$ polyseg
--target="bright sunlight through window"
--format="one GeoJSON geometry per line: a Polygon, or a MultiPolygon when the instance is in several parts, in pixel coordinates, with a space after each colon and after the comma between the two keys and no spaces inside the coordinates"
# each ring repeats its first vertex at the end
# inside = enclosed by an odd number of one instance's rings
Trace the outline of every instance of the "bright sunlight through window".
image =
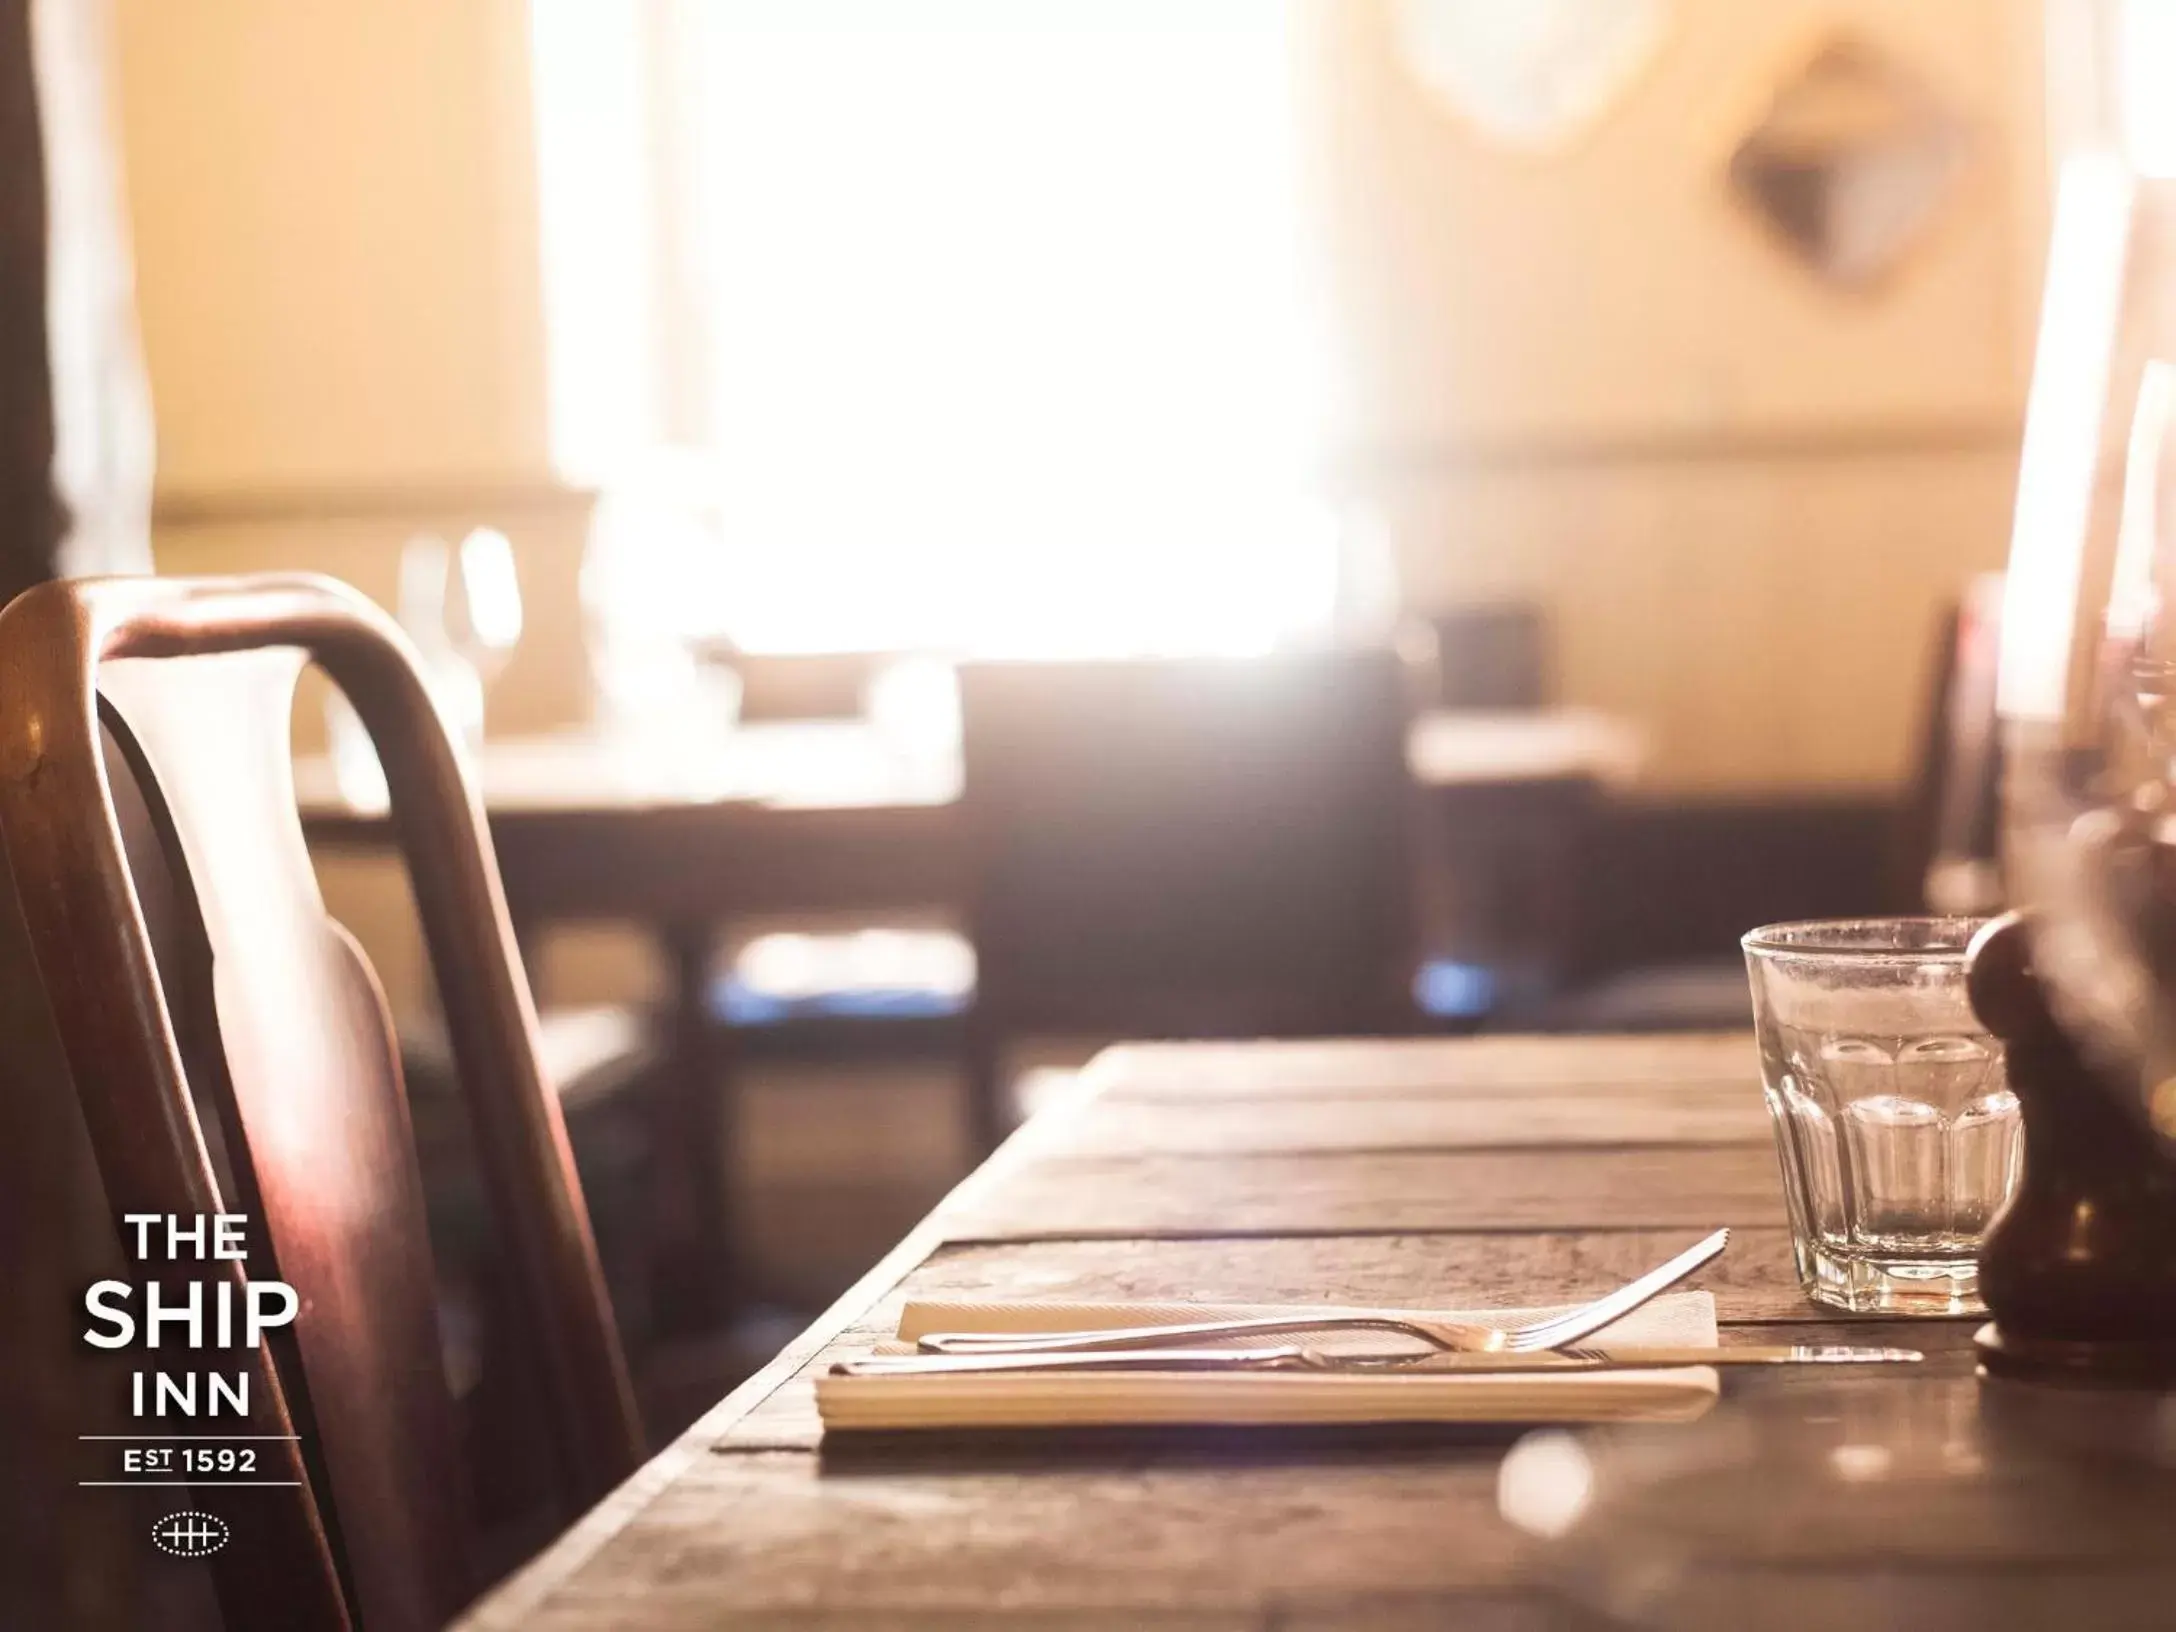
{"type": "Polygon", "coordinates": [[[1335,598],[1335,535],[1318,490],[1320,377],[1295,198],[1292,69],[1285,5],[1269,0],[719,0],[532,0],[555,458],[570,480],[636,486],[669,453],[680,489],[695,466],[713,559],[628,592],[700,597],[709,627],[755,652],[903,648],[1028,657],[1260,650],[1325,627],[1335,598]]]}

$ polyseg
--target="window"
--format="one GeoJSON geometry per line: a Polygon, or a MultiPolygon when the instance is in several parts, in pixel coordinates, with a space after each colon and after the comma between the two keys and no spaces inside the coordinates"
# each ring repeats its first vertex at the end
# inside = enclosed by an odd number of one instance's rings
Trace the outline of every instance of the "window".
{"type": "Polygon", "coordinates": [[[919,649],[990,655],[1109,655],[1260,650],[1327,625],[1337,589],[1334,533],[1318,490],[1320,378],[1296,205],[1291,51],[1286,7],[1272,0],[697,0],[532,0],[555,456],[567,476],[612,487],[664,482],[702,511],[710,558],[674,592],[747,650],[919,649]]]}

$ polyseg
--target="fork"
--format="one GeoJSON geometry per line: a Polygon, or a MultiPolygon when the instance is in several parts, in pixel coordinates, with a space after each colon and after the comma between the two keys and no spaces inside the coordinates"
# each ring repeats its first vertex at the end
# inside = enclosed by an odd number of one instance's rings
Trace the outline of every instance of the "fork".
{"type": "Polygon", "coordinates": [[[1597,1347],[1573,1345],[1541,1353],[1451,1353],[1350,1354],[1290,1346],[1204,1349],[1155,1348],[1085,1353],[882,1354],[861,1356],[833,1363],[831,1375],[875,1377],[1041,1372],[1072,1373],[1309,1370],[1346,1374],[1364,1373],[1493,1375],[1642,1370],[1698,1365],[1739,1367],[1748,1366],[1916,1363],[1924,1360],[1922,1351],[1890,1347],[1799,1345],[1597,1347]]]}
{"type": "Polygon", "coordinates": [[[1582,1308],[1509,1327],[1425,1320],[1389,1314],[1345,1312],[1254,1317],[1170,1325],[1111,1328],[1069,1332],[931,1333],[920,1338],[919,1349],[940,1354],[1074,1353],[1167,1346],[1206,1339],[1309,1331],[1380,1330],[1400,1332],[1427,1341],[1439,1351],[1457,1353],[1532,1353],[1576,1342],[1632,1312],[1718,1255],[1728,1245],[1728,1228],[1717,1231],[1665,1263],[1582,1308]]]}

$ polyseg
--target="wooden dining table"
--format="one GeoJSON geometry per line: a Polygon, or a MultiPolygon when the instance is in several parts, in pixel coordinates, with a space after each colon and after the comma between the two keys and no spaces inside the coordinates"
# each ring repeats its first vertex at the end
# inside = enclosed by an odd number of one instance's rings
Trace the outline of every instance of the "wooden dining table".
{"type": "MultiPolygon", "coordinates": [[[[835,1360],[891,1336],[907,1298],[1305,1302],[1445,1308],[1560,1304],[1604,1292],[1721,1224],[1734,1230],[1729,1250],[1688,1285],[1714,1294],[1724,1344],[1805,1340],[1904,1343],[1927,1351],[1925,1364],[1836,1380],[1836,1367],[1726,1373],[1720,1409],[1791,1410],[1806,1390],[1849,1390],[1945,1432],[1982,1410],[1969,1344],[1975,1321],[1841,1318],[1799,1292],[1751,1037],[1727,1035],[1134,1045],[1108,1050],[813,1325],[459,1623],[470,1632],[748,1628],[1154,1628],[1190,1632],[1315,1628],[1546,1628],[1547,1547],[1506,1517],[1498,1495],[1504,1431],[1334,1436],[1284,1431],[1106,1440],[1090,1434],[824,1436],[812,1380],[835,1360]]],[[[1882,1467],[1878,1445],[1856,1449],[1858,1471],[1882,1467]]]]}

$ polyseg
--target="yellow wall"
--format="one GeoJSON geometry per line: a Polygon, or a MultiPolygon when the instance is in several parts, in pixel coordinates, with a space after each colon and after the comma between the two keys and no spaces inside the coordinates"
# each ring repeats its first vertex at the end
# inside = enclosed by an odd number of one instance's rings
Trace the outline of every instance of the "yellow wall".
{"type": "MultiPolygon", "coordinates": [[[[335,573],[390,601],[399,546],[414,532],[496,524],[517,541],[530,633],[489,702],[493,728],[538,730],[576,715],[585,701],[574,584],[586,511],[549,479],[523,0],[117,0],[118,99],[143,336],[160,442],[154,552],[161,571],[186,573],[305,567],[335,573]]],[[[394,865],[336,859],[324,868],[328,904],[361,936],[403,1010],[425,990],[411,916],[394,865]]],[[[323,736],[314,697],[306,696],[296,724],[305,744],[323,736]]]]}
{"type": "MultiPolygon", "coordinates": [[[[2036,5],[2026,0],[1678,0],[1673,39],[1613,117],[1570,155],[1540,160],[1490,153],[1401,73],[1388,42],[1385,0],[1318,0],[1308,56],[1332,254],[1356,370],[1345,469],[1393,531],[1418,604],[1518,594],[1543,599],[1556,623],[1567,694],[1642,717],[1655,733],[1659,790],[1745,791],[1880,784],[1900,771],[1929,625],[1942,594],[2003,552],[2041,232],[2036,5]],[[1732,209],[1720,176],[1730,143],[1785,68],[1837,22],[1894,48],[1974,129],[1973,171],[1925,250],[1877,297],[1838,294],[1813,281],[1732,209]]],[[[547,475],[523,0],[119,0],[120,94],[145,340],[161,444],[159,562],[165,571],[319,565],[389,593],[393,551],[414,528],[494,519],[517,539],[537,632],[493,702],[496,721],[523,729],[570,716],[582,698],[573,591],[581,511],[553,500],[547,475]]]]}
{"type": "Polygon", "coordinates": [[[141,316],[158,414],[161,492],[210,498],[245,491],[496,481],[546,474],[543,376],[522,0],[119,0],[117,23],[125,160],[133,213],[141,316]]]}

